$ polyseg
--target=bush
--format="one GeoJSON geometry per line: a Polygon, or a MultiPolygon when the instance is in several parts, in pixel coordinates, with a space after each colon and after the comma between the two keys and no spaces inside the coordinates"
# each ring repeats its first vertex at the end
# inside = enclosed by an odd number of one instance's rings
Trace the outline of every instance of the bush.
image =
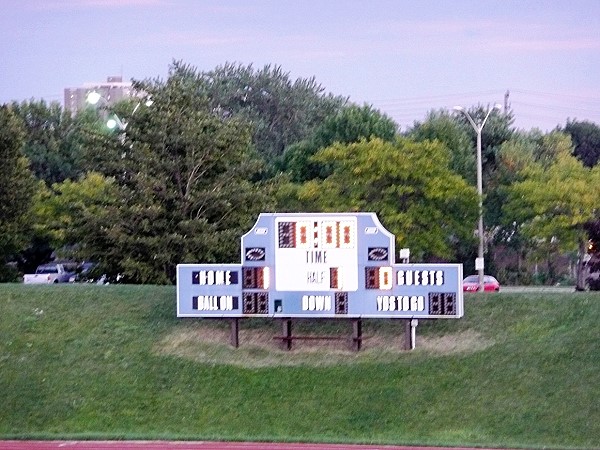
{"type": "Polygon", "coordinates": [[[16,264],[11,262],[12,263],[7,263],[0,267],[0,283],[11,282],[16,282],[20,281],[22,275],[19,271],[16,264]]]}

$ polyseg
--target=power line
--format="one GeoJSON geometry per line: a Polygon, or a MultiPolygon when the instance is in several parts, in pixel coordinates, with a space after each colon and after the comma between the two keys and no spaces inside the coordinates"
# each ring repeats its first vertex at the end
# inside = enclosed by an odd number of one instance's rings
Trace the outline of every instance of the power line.
{"type": "Polygon", "coordinates": [[[588,102],[600,102],[600,97],[586,96],[577,95],[571,94],[551,93],[520,89],[514,89],[511,91],[524,94],[544,97],[551,97],[558,98],[569,99],[588,102]]]}
{"type": "Polygon", "coordinates": [[[416,121],[423,121],[429,112],[436,110],[449,110],[457,103],[467,106],[484,104],[490,99],[489,103],[499,103],[499,99],[504,99],[505,109],[513,112],[516,126],[521,126],[525,123],[529,127],[550,129],[570,118],[582,117],[582,120],[589,120],[595,122],[600,122],[600,97],[566,93],[552,93],[518,88],[508,90],[492,90],[440,95],[407,97],[403,99],[397,98],[377,99],[372,101],[373,105],[389,116],[402,126],[410,126],[416,121]],[[506,95],[510,93],[510,104],[506,95]]]}
{"type": "Polygon", "coordinates": [[[517,105],[528,107],[538,108],[543,110],[552,111],[561,111],[568,112],[576,110],[577,111],[591,113],[600,113],[600,109],[594,109],[574,106],[560,105],[554,105],[538,103],[524,102],[518,100],[513,102],[516,106],[517,105]]]}

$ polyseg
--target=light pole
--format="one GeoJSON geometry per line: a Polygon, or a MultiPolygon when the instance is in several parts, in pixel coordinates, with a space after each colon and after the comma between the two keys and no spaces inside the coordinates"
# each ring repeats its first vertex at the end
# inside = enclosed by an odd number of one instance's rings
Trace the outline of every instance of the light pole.
{"type": "MultiPolygon", "coordinates": [[[[122,120],[116,113],[112,113],[110,117],[106,121],[106,127],[112,130],[118,129],[118,138],[121,144],[125,146],[126,134],[126,130],[128,125],[128,121],[122,120]]],[[[87,94],[86,99],[87,102],[92,105],[96,105],[101,101],[105,104],[105,108],[111,105],[109,103],[100,93],[93,91],[87,94]]],[[[153,101],[150,97],[146,97],[146,99],[143,103],[148,107],[152,105],[153,101]]],[[[140,100],[133,109],[131,116],[133,116],[143,102],[140,100]]],[[[121,156],[121,158],[125,158],[128,151],[124,151],[121,156]]],[[[133,142],[130,142],[129,149],[133,149],[133,142]]]]}
{"type": "Polygon", "coordinates": [[[127,127],[127,123],[122,122],[118,116],[114,115],[106,121],[106,126],[110,129],[112,130],[118,127],[121,131],[125,131],[126,127],[127,127]]]}
{"type": "Polygon", "coordinates": [[[483,120],[477,125],[467,110],[461,106],[455,106],[454,109],[464,114],[477,134],[477,186],[479,201],[479,209],[478,232],[479,239],[478,254],[475,266],[478,273],[479,287],[479,291],[484,291],[484,243],[483,220],[483,195],[482,172],[482,131],[488,118],[493,110],[502,108],[501,104],[497,104],[488,110],[483,120]]]}
{"type": "MultiPolygon", "coordinates": [[[[123,132],[127,129],[128,122],[121,120],[118,115],[113,113],[111,117],[107,120],[106,125],[109,129],[113,129],[117,128],[123,132]]],[[[93,92],[88,93],[86,99],[87,102],[92,105],[96,105],[101,101],[108,105],[108,101],[99,93],[95,91],[91,91],[93,92]]],[[[133,116],[143,102],[138,102],[132,111],[131,116],[133,116]]],[[[145,102],[144,101],[145,106],[151,106],[153,102],[150,98],[147,98],[145,102]]]]}
{"type": "MultiPolygon", "coordinates": [[[[109,102],[99,93],[96,91],[92,91],[87,94],[86,98],[86,102],[94,106],[103,103],[105,108],[109,107],[109,102]]],[[[127,124],[120,119],[117,115],[113,113],[106,121],[106,125],[110,130],[114,129],[118,127],[121,131],[125,131],[127,124]]]]}

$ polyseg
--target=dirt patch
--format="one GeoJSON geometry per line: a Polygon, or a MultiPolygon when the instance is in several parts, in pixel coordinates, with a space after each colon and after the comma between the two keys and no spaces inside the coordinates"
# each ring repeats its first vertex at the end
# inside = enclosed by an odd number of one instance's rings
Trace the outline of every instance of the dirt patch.
{"type": "Polygon", "coordinates": [[[294,341],[293,351],[288,351],[281,349],[278,341],[273,339],[273,330],[240,330],[239,340],[240,346],[236,349],[229,344],[229,330],[196,325],[191,327],[181,328],[166,336],[156,345],[155,350],[157,354],[179,357],[207,364],[222,365],[231,365],[250,368],[265,367],[306,365],[314,367],[365,362],[385,362],[406,357],[410,355],[427,353],[433,356],[438,356],[462,353],[472,353],[481,351],[492,345],[492,341],[473,331],[466,331],[435,337],[417,336],[416,350],[406,351],[403,347],[403,336],[393,336],[377,334],[367,336],[360,352],[352,351],[351,339],[294,341]]]}
{"type": "Polygon", "coordinates": [[[429,352],[441,354],[472,353],[484,350],[494,344],[493,340],[485,338],[483,335],[469,330],[437,337],[427,337],[417,338],[417,347],[429,352]]]}

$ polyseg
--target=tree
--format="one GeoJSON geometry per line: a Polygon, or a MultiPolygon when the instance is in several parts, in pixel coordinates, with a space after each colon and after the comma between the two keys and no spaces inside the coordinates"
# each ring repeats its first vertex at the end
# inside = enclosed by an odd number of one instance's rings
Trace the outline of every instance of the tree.
{"type": "Polygon", "coordinates": [[[524,172],[525,178],[508,188],[509,195],[505,208],[507,216],[515,218],[523,234],[537,243],[538,250],[545,255],[552,255],[559,251],[578,250],[579,260],[577,271],[577,289],[584,289],[583,270],[583,257],[586,250],[587,240],[586,224],[596,218],[598,202],[600,195],[600,168],[585,168],[576,158],[560,153],[552,165],[536,164],[529,167],[524,172]]]}
{"type": "Polygon", "coordinates": [[[600,159],[600,128],[597,124],[587,121],[580,121],[568,121],[564,131],[570,135],[575,147],[573,154],[579,159],[588,167],[592,167],[596,165],[600,159]]]}
{"type": "Polygon", "coordinates": [[[90,172],[76,181],[66,180],[61,183],[55,183],[51,187],[40,190],[34,204],[35,227],[38,235],[46,235],[53,248],[69,252],[68,256],[78,260],[94,259],[95,255],[86,247],[86,243],[95,241],[99,239],[99,233],[103,228],[101,223],[106,223],[119,201],[119,190],[114,179],[105,177],[99,173],[90,172]]]}
{"type": "Polygon", "coordinates": [[[502,217],[502,206],[506,200],[506,188],[516,182],[524,180],[528,169],[533,166],[546,169],[554,165],[560,157],[571,155],[572,145],[569,136],[560,132],[554,132],[547,134],[541,134],[538,130],[527,133],[515,134],[512,139],[503,143],[498,151],[496,169],[490,176],[490,185],[495,188],[487,196],[488,214],[485,219],[499,226],[508,221],[502,217]]]}
{"type": "Polygon", "coordinates": [[[390,141],[394,140],[399,126],[389,117],[368,105],[361,106],[350,105],[342,108],[337,114],[327,117],[324,121],[315,131],[311,137],[290,146],[284,153],[281,164],[281,170],[289,174],[293,182],[303,182],[317,177],[324,178],[329,174],[329,168],[312,161],[311,157],[320,149],[331,145],[336,142],[343,143],[351,143],[358,142],[362,139],[379,138],[385,141],[390,141]]]}
{"type": "Polygon", "coordinates": [[[313,139],[314,143],[320,148],[326,147],[336,142],[345,143],[351,143],[374,137],[379,138],[385,141],[393,141],[396,136],[398,130],[398,126],[390,117],[369,105],[357,106],[359,105],[351,104],[340,109],[337,113],[326,118],[323,122],[316,130],[313,139]]]}
{"type": "Polygon", "coordinates": [[[438,142],[415,142],[409,139],[399,137],[393,142],[387,142],[380,139],[365,140],[352,144],[335,144],[319,151],[314,157],[317,162],[332,165],[333,172],[325,180],[312,180],[304,184],[298,192],[300,199],[319,211],[375,211],[387,229],[396,235],[397,245],[408,247],[416,260],[447,260],[454,257],[456,242],[473,240],[473,228],[477,215],[477,194],[475,189],[468,186],[464,180],[449,169],[450,158],[447,150],[438,142]]]}
{"type": "MultiPolygon", "coordinates": [[[[325,93],[324,88],[316,82],[314,78],[291,80],[289,74],[284,72],[281,67],[268,65],[259,70],[254,69],[252,65],[246,66],[229,63],[199,75],[196,85],[199,94],[206,96],[212,109],[223,117],[234,117],[241,118],[252,125],[252,141],[257,151],[266,161],[272,161],[274,157],[279,157],[289,145],[305,139],[329,116],[333,114],[347,102],[345,98],[325,93]]],[[[175,62],[172,67],[176,72],[191,69],[180,62],[175,62]]]]}
{"type": "Polygon", "coordinates": [[[15,113],[23,120],[25,132],[24,152],[31,162],[31,169],[37,178],[43,180],[47,186],[68,179],[74,180],[83,174],[81,148],[81,132],[83,123],[93,121],[94,117],[84,113],[74,117],[67,111],[63,110],[59,103],[55,102],[48,105],[43,101],[32,101],[19,104],[15,102],[11,105],[15,113]]]}
{"type": "Polygon", "coordinates": [[[570,155],[572,148],[571,141],[568,135],[558,132],[543,134],[537,129],[530,132],[523,132],[515,133],[513,137],[501,145],[497,157],[497,167],[490,177],[490,183],[494,188],[490,190],[486,196],[486,222],[494,225],[490,230],[490,243],[494,253],[498,247],[506,257],[507,249],[512,250],[516,257],[516,264],[508,268],[506,275],[508,280],[518,283],[528,280],[530,276],[523,268],[523,263],[531,251],[537,247],[537,242],[521,232],[521,224],[518,217],[508,214],[509,210],[503,207],[508,201],[510,187],[514,184],[525,180],[528,172],[532,167],[538,167],[541,171],[554,165],[559,157],[570,155]]]}
{"type": "Polygon", "coordinates": [[[29,162],[22,152],[24,133],[21,122],[9,106],[3,104],[0,108],[0,155],[2,162],[0,166],[0,281],[8,281],[17,274],[6,267],[6,263],[14,260],[18,252],[26,247],[31,227],[29,216],[33,196],[37,188],[35,180],[28,167],[29,162]]]}
{"type": "Polygon", "coordinates": [[[449,149],[451,157],[451,161],[450,165],[451,169],[462,176],[472,184],[476,183],[476,154],[473,150],[472,143],[472,130],[465,128],[457,119],[456,115],[452,115],[445,110],[438,111],[430,111],[424,122],[415,122],[412,128],[407,132],[407,136],[418,142],[429,141],[439,141],[449,149]]]}
{"type": "Polygon", "coordinates": [[[95,169],[106,176],[114,178],[119,190],[120,201],[109,206],[110,214],[101,216],[102,220],[93,222],[96,228],[80,238],[86,250],[123,275],[127,281],[141,283],[171,283],[175,281],[177,263],[191,262],[230,262],[239,260],[239,237],[252,226],[259,212],[270,209],[270,192],[265,184],[259,182],[263,165],[252,148],[250,126],[235,115],[224,115],[213,108],[211,101],[204,93],[204,76],[189,66],[173,65],[166,81],[154,80],[136,81],[133,86],[154,100],[150,108],[127,102],[117,107],[121,120],[127,124],[126,129],[112,136],[101,130],[89,136],[89,145],[97,152],[98,144],[104,145],[102,151],[92,163],[95,169]]]}

